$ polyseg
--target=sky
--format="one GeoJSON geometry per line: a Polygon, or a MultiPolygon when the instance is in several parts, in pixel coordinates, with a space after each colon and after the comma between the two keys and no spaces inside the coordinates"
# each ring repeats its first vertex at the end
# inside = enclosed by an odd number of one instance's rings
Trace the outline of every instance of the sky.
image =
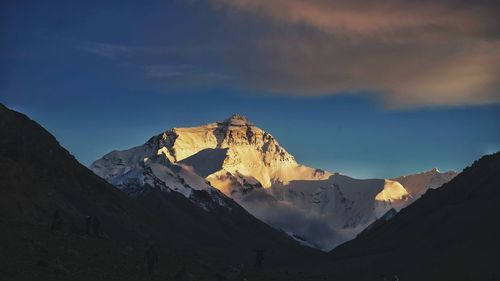
{"type": "Polygon", "coordinates": [[[13,109],[27,114],[45,127],[79,160],[86,165],[112,150],[141,145],[152,136],[170,128],[199,125],[227,118],[234,113],[243,114],[258,126],[272,134],[300,163],[361,178],[387,178],[433,169],[459,171],[482,155],[500,150],[500,6],[498,1],[439,0],[435,1],[383,0],[379,1],[303,0],[189,0],[140,1],[1,1],[0,10],[0,102],[13,109]]]}

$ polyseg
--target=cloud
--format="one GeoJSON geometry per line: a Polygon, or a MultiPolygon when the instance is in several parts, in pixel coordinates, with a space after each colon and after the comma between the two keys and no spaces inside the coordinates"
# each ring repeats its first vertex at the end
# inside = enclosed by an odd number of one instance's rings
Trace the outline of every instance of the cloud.
{"type": "Polygon", "coordinates": [[[376,92],[389,107],[465,105],[495,103],[500,102],[500,5],[494,1],[427,1],[385,0],[380,1],[300,0],[211,0],[216,10],[228,12],[233,20],[244,22],[253,17],[269,26],[257,36],[248,39],[244,44],[236,45],[228,60],[233,70],[242,80],[244,86],[287,95],[306,96],[330,95],[341,92],[376,92]]]}
{"type": "Polygon", "coordinates": [[[243,200],[238,203],[255,216],[260,219],[278,229],[283,230],[298,236],[310,243],[323,250],[328,251],[334,247],[348,240],[328,225],[327,220],[315,217],[285,201],[278,201],[264,190],[254,190],[253,192],[246,195],[243,200]]]}
{"type": "Polygon", "coordinates": [[[233,77],[227,74],[222,71],[210,66],[200,58],[207,55],[222,52],[223,48],[216,46],[205,45],[189,46],[136,46],[97,42],[88,42],[78,47],[79,49],[103,58],[118,62],[128,67],[133,66],[144,75],[144,77],[157,81],[168,87],[201,87],[227,85],[232,83],[233,77]]]}
{"type": "Polygon", "coordinates": [[[99,56],[112,59],[124,54],[126,54],[134,51],[135,48],[127,46],[114,44],[104,43],[93,42],[91,43],[86,43],[79,47],[80,49],[99,56]]]}
{"type": "Polygon", "coordinates": [[[162,81],[171,85],[176,85],[180,86],[188,84],[195,87],[204,86],[214,86],[231,83],[232,77],[223,73],[212,70],[198,65],[182,64],[161,64],[159,65],[146,65],[143,67],[146,77],[162,81]]]}
{"type": "Polygon", "coordinates": [[[103,57],[111,59],[124,59],[124,57],[138,57],[136,56],[148,57],[161,55],[168,56],[170,55],[175,56],[205,55],[203,54],[225,51],[221,46],[204,45],[186,46],[136,46],[103,42],[86,42],[77,47],[81,50],[103,57]]]}
{"type": "MultiPolygon", "coordinates": [[[[195,34],[209,34],[209,36],[197,36],[195,40],[178,40],[173,47],[170,41],[158,46],[132,46],[97,42],[84,44],[81,49],[107,59],[135,66],[149,79],[178,87],[221,86],[241,87],[250,92],[302,97],[314,97],[326,95],[368,93],[377,95],[387,107],[395,108],[441,106],[481,105],[500,102],[500,17],[500,2],[485,0],[421,0],[383,0],[377,1],[345,0],[209,0],[213,9],[203,10],[217,19],[217,23],[200,25],[195,34]]],[[[193,34],[186,34],[186,38],[192,38],[193,34]]]]}
{"type": "Polygon", "coordinates": [[[492,12],[491,8],[499,8],[491,1],[438,1],[381,0],[374,2],[359,0],[352,0],[348,1],[342,0],[211,0],[216,4],[226,6],[241,11],[249,11],[261,15],[281,24],[304,24],[337,35],[344,35],[348,37],[363,36],[388,36],[401,37],[409,32],[413,35],[422,35],[427,36],[431,33],[437,33],[441,36],[471,35],[476,36],[478,30],[489,30],[498,20],[494,18],[499,13],[492,12]]]}

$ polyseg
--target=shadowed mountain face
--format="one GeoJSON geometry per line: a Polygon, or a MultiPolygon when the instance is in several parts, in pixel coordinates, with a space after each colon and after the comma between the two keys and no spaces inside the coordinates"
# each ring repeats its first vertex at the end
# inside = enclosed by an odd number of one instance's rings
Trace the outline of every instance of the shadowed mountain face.
{"type": "Polygon", "coordinates": [[[143,257],[149,240],[154,239],[161,257],[159,275],[169,279],[185,265],[192,274],[204,275],[199,280],[213,280],[216,273],[230,268],[233,273],[252,267],[253,250],[263,248],[269,252],[266,262],[270,265],[296,264],[300,257],[313,257],[319,254],[314,250],[297,245],[292,239],[256,219],[235,203],[220,193],[203,190],[192,190],[188,198],[177,192],[166,192],[147,184],[140,195],[132,198],[108,183],[80,164],[42,127],[24,115],[10,110],[0,104],[0,188],[2,192],[0,199],[0,253],[0,273],[9,280],[101,280],[143,280],[145,273],[143,257]],[[87,235],[86,216],[99,219],[99,235],[87,235]],[[214,200],[219,200],[216,204],[206,205],[214,200]]]}
{"type": "MultiPolygon", "coordinates": [[[[438,189],[429,189],[420,199],[385,222],[379,221],[377,226],[364,232],[355,239],[339,247],[331,252],[337,264],[358,263],[363,269],[357,275],[375,276],[374,271],[383,274],[399,274],[401,280],[500,280],[500,273],[498,269],[498,254],[500,247],[500,152],[493,155],[485,156],[466,169],[452,180],[438,189]]],[[[351,268],[347,267],[340,271],[348,272],[351,268]]]]}
{"type": "Polygon", "coordinates": [[[214,149],[207,148],[189,157],[179,161],[180,164],[184,164],[192,167],[197,174],[204,178],[220,170],[220,167],[222,167],[227,155],[227,149],[222,149],[218,148],[214,149]]]}

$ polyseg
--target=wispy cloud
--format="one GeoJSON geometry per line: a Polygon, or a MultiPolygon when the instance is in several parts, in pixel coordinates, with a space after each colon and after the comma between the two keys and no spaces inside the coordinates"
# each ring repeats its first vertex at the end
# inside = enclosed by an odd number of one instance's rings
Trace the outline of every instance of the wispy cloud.
{"type": "Polygon", "coordinates": [[[231,83],[232,77],[223,73],[212,70],[202,66],[186,64],[173,64],[171,65],[147,65],[143,67],[146,76],[150,78],[160,80],[169,84],[178,86],[187,85],[196,87],[203,86],[220,86],[226,84],[231,83]]]}
{"type": "Polygon", "coordinates": [[[95,42],[87,43],[80,46],[79,45],[79,49],[83,50],[101,57],[110,58],[117,58],[117,57],[131,52],[136,51],[136,48],[131,47],[122,45],[105,43],[95,42]]]}
{"type": "Polygon", "coordinates": [[[212,86],[223,86],[232,83],[233,77],[211,66],[203,65],[203,61],[196,61],[196,57],[205,55],[211,53],[217,53],[223,51],[223,48],[216,46],[159,46],[150,47],[140,46],[134,46],[97,42],[90,42],[78,47],[82,50],[104,58],[120,62],[136,68],[144,74],[144,77],[158,81],[168,86],[185,86],[189,87],[212,86]],[[187,62],[181,62],[184,57],[187,62]]]}
{"type": "Polygon", "coordinates": [[[223,52],[224,48],[220,46],[203,45],[193,46],[138,46],[101,42],[87,42],[77,47],[82,50],[102,57],[115,59],[117,58],[122,59],[126,56],[147,56],[170,55],[185,55],[202,54],[218,52],[223,52]]]}
{"type": "Polygon", "coordinates": [[[210,43],[189,40],[178,46],[136,46],[113,44],[101,42],[84,44],[81,49],[105,58],[133,64],[143,71],[146,77],[181,86],[228,84],[261,92],[285,95],[312,97],[345,93],[369,92],[377,94],[388,107],[399,108],[421,106],[452,106],[500,103],[500,2],[485,0],[467,1],[437,0],[433,1],[391,0],[371,1],[347,0],[209,0],[214,9],[207,10],[223,20],[231,32],[222,34],[200,25],[200,32],[215,32],[216,36],[210,37],[210,43]],[[242,32],[250,27],[252,32],[242,32]]]}

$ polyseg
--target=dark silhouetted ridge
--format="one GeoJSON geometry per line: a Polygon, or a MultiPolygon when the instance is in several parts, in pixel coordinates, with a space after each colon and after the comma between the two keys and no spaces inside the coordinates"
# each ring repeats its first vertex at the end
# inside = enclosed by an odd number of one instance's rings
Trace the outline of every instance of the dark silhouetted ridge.
{"type": "Polygon", "coordinates": [[[419,200],[402,210],[390,220],[378,223],[377,227],[365,231],[355,239],[344,244],[333,250],[331,254],[337,261],[354,260],[360,262],[372,261],[365,271],[398,272],[408,277],[400,280],[500,280],[500,276],[497,265],[500,242],[500,153],[484,156],[449,182],[437,189],[429,189],[419,200]]]}

